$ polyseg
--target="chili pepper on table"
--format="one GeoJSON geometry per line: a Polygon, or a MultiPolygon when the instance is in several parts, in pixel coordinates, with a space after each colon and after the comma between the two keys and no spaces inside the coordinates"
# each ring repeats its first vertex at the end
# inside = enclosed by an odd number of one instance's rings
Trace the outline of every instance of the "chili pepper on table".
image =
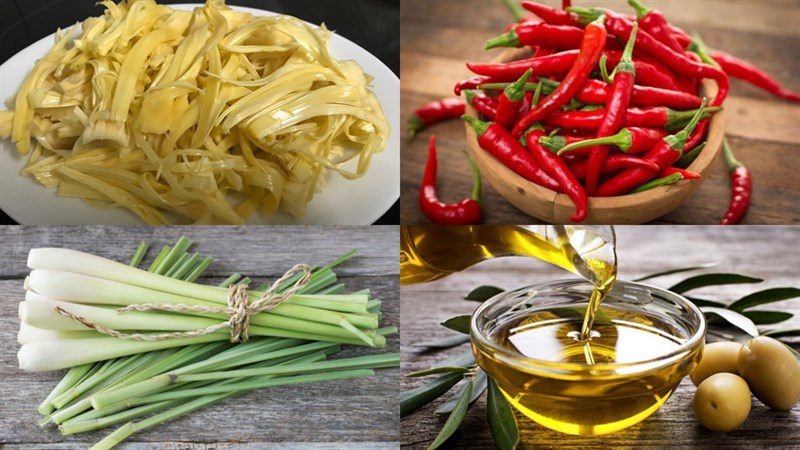
{"type": "Polygon", "coordinates": [[[572,49],[576,48],[580,45],[583,35],[583,31],[579,28],[571,26],[555,25],[544,23],[522,23],[503,34],[487,41],[485,48],[487,50],[499,47],[543,46],[547,47],[572,49]]]}
{"type": "Polygon", "coordinates": [[[518,136],[534,123],[539,121],[548,114],[560,108],[570,101],[589,77],[590,73],[597,63],[604,49],[607,34],[601,17],[587,26],[584,33],[579,54],[574,65],[557,88],[530,112],[521,118],[513,129],[513,135],[518,136]]]}
{"type": "MultiPolygon", "coordinates": [[[[648,54],[661,62],[679,75],[695,78],[712,78],[718,83],[718,92],[711,106],[720,106],[728,95],[730,86],[728,76],[719,68],[706,64],[700,63],[688,57],[684,53],[676,51],[663,44],[647,32],[638,32],[636,39],[637,50],[648,54]]],[[[624,17],[611,11],[585,9],[587,8],[569,8],[587,21],[592,20],[602,15],[606,15],[606,27],[609,33],[622,39],[626,40],[630,37],[632,23],[624,17]]]]}
{"type": "Polygon", "coordinates": [[[480,174],[473,161],[469,160],[473,174],[473,189],[471,197],[454,204],[447,204],[439,200],[436,191],[437,168],[438,164],[435,142],[435,136],[431,135],[429,143],[429,154],[421,187],[419,201],[422,212],[433,222],[440,225],[469,225],[478,224],[482,218],[482,210],[480,205],[481,183],[480,174]]]}
{"type": "MultiPolygon", "coordinates": [[[[615,154],[609,156],[604,163],[600,173],[607,173],[629,168],[636,167],[650,170],[654,172],[658,172],[658,167],[656,163],[635,156],[623,154],[615,154]]],[[[588,161],[581,159],[569,165],[575,176],[580,180],[585,179],[587,172],[588,161]]]]}
{"type": "Polygon", "coordinates": [[[628,4],[636,11],[638,22],[641,29],[649,33],[666,45],[675,51],[682,52],[685,47],[681,47],[674,35],[664,15],[659,11],[646,6],[638,0],[628,0],[628,4]]]}
{"type": "Polygon", "coordinates": [[[524,178],[546,188],[556,191],[560,191],[559,184],[553,179],[541,168],[533,157],[520,142],[515,139],[507,130],[495,123],[483,122],[465,114],[462,119],[474,129],[478,138],[479,146],[508,168],[524,178]]]}
{"type": "Polygon", "coordinates": [[[465,101],[457,97],[450,97],[428,103],[418,108],[407,122],[409,138],[413,138],[416,133],[428,126],[441,121],[452,118],[459,117],[465,113],[465,101]]]}
{"type": "Polygon", "coordinates": [[[721,225],[733,225],[739,223],[746,213],[749,207],[752,193],[752,176],[748,168],[736,159],[728,143],[727,139],[723,139],[723,152],[728,168],[730,178],[731,190],[731,195],[728,208],[723,218],[720,222],[721,225]]]}
{"type": "Polygon", "coordinates": [[[776,96],[794,102],[800,102],[800,94],[792,91],[784,87],[776,80],[768,74],[749,63],[724,52],[720,51],[713,51],[711,56],[721,67],[727,74],[736,78],[741,79],[776,96]]]}
{"type": "Polygon", "coordinates": [[[653,189],[659,187],[668,185],[673,184],[684,179],[683,173],[673,173],[673,174],[660,178],[655,179],[643,184],[640,186],[630,191],[631,194],[636,193],[642,192],[653,189]]]}
{"type": "Polygon", "coordinates": [[[494,97],[487,97],[474,90],[468,90],[463,92],[465,92],[465,96],[467,103],[475,109],[478,113],[487,118],[494,120],[497,114],[498,99],[494,97]]]}
{"type": "Polygon", "coordinates": [[[586,139],[572,138],[570,143],[569,141],[560,136],[549,137],[544,144],[547,148],[555,149],[559,155],[568,154],[588,155],[590,146],[603,145],[614,146],[624,153],[637,154],[646,152],[652,148],[662,139],[669,134],[664,130],[656,128],[636,127],[626,127],[613,135],[601,138],[586,139]]]}
{"type": "Polygon", "coordinates": [[[662,170],[657,176],[659,178],[667,177],[676,173],[680,173],[682,175],[682,179],[689,180],[700,179],[701,175],[695,172],[690,171],[675,167],[669,167],[662,170]]]}
{"type": "MultiPolygon", "coordinates": [[[[656,163],[660,170],[671,166],[678,161],[683,153],[683,149],[688,137],[697,125],[701,116],[702,107],[684,129],[673,135],[666,137],[652,149],[644,155],[644,159],[656,163]]],[[[601,197],[613,196],[625,194],[638,187],[652,178],[657,173],[644,169],[634,168],[627,169],[601,184],[597,189],[596,196],[601,197]]]]}
{"type": "MultiPolygon", "coordinates": [[[[643,108],[629,108],[626,114],[624,127],[644,127],[663,128],[669,131],[677,129],[688,122],[700,109],[679,111],[661,107],[647,107],[643,108]]],[[[597,129],[605,114],[604,108],[592,111],[585,111],[553,112],[543,118],[542,122],[547,125],[564,128],[597,129]]],[[[721,109],[717,107],[702,108],[702,118],[708,117],[713,113],[721,109]]]]}
{"type": "MultiPolygon", "coordinates": [[[[625,118],[633,91],[635,74],[632,58],[634,45],[639,25],[634,24],[628,41],[619,63],[612,74],[612,81],[603,119],[598,129],[596,137],[601,138],[616,134],[624,125],[625,118]]],[[[605,145],[599,145],[591,148],[588,163],[585,183],[588,195],[594,195],[603,164],[608,155],[609,147],[605,145]]]]}
{"type": "Polygon", "coordinates": [[[529,68],[518,80],[507,87],[500,96],[495,121],[501,126],[507,129],[511,129],[516,121],[525,95],[525,85],[532,72],[529,68]]]}
{"type": "Polygon", "coordinates": [[[577,223],[583,222],[587,216],[588,202],[587,193],[573,173],[563,160],[539,144],[538,138],[531,134],[527,138],[527,147],[542,168],[552,177],[556,180],[561,187],[561,189],[572,201],[575,206],[575,213],[569,217],[571,221],[577,223]]]}

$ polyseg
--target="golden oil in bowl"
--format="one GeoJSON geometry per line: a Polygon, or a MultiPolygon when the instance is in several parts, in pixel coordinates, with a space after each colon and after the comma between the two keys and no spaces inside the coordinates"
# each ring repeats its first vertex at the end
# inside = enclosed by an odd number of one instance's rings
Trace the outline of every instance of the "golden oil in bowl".
{"type": "Polygon", "coordinates": [[[475,314],[472,321],[472,343],[477,362],[496,382],[512,405],[526,416],[548,428],[574,435],[598,435],[621,430],[643,420],[664,404],[680,382],[692,369],[700,357],[704,339],[705,323],[699,310],[678,295],[641,284],[618,282],[599,309],[588,339],[580,339],[584,315],[593,286],[583,280],[542,284],[502,294],[486,302],[475,314]]]}

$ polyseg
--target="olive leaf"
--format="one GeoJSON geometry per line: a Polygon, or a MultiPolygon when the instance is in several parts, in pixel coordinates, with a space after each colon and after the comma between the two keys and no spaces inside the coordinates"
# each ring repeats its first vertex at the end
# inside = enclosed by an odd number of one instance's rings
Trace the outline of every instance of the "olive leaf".
{"type": "MultiPolygon", "coordinates": [[[[487,388],[487,376],[484,370],[478,369],[473,379],[473,388],[469,403],[473,403],[487,388]]],[[[450,413],[455,407],[458,400],[466,387],[466,383],[458,393],[449,398],[436,409],[434,413],[441,414],[450,413]]]]}
{"type": "Polygon", "coordinates": [[[452,330],[465,334],[470,335],[470,323],[471,315],[460,315],[444,320],[446,321],[441,322],[441,325],[452,330]]]}
{"type": "Polygon", "coordinates": [[[759,332],[752,320],[737,312],[728,309],[712,307],[700,307],[701,311],[706,314],[714,314],[720,317],[736,327],[744,331],[748,334],[755,337],[759,335],[759,332]]]}
{"type": "Polygon", "coordinates": [[[410,377],[419,377],[436,374],[445,373],[461,373],[463,374],[469,371],[469,368],[465,367],[455,366],[440,366],[424,370],[412,372],[405,375],[405,376],[410,377]]]}
{"type": "Polygon", "coordinates": [[[444,394],[449,390],[463,378],[463,373],[448,373],[429,383],[407,391],[403,391],[400,396],[400,413],[401,417],[405,416],[444,394]]]}
{"type": "Polygon", "coordinates": [[[707,306],[725,308],[728,306],[721,302],[710,300],[695,297],[687,296],[685,297],[694,304],[699,307],[707,306]]]}
{"type": "Polygon", "coordinates": [[[712,273],[708,274],[703,274],[688,278],[667,289],[679,294],[695,289],[710,286],[752,283],[760,283],[764,279],[733,273],[712,273]]]}
{"type": "Polygon", "coordinates": [[[796,337],[800,336],[800,328],[796,328],[792,329],[776,329],[767,331],[763,333],[763,335],[775,338],[782,337],[796,337]]]}
{"type": "Polygon", "coordinates": [[[781,311],[744,311],[742,314],[752,320],[755,325],[769,325],[779,323],[787,320],[793,317],[793,314],[781,311]]]}
{"type": "Polygon", "coordinates": [[[745,309],[759,305],[800,297],[800,289],[792,287],[779,287],[760,291],[749,294],[730,304],[728,308],[735,311],[742,311],[745,309]]]}
{"type": "Polygon", "coordinates": [[[501,293],[505,292],[505,290],[501,288],[494,286],[487,285],[483,285],[476,288],[471,291],[465,296],[465,300],[481,302],[485,301],[501,293]]]}
{"type": "Polygon", "coordinates": [[[518,429],[515,416],[510,405],[497,386],[493,379],[489,379],[488,383],[487,406],[487,415],[490,423],[493,439],[498,448],[502,450],[510,450],[515,449],[519,441],[518,429]]]}
{"type": "Polygon", "coordinates": [[[428,450],[436,449],[446,442],[453,433],[457,430],[466,414],[473,388],[473,380],[470,380],[467,384],[451,413],[433,443],[428,448],[428,450]]]}
{"type": "Polygon", "coordinates": [[[635,279],[632,281],[639,282],[654,278],[685,272],[703,269],[713,267],[719,263],[711,262],[713,263],[707,263],[691,266],[677,268],[651,273],[635,279]]]}
{"type": "Polygon", "coordinates": [[[470,337],[467,335],[459,334],[431,340],[413,343],[411,346],[441,349],[451,348],[470,341],[470,337]]]}

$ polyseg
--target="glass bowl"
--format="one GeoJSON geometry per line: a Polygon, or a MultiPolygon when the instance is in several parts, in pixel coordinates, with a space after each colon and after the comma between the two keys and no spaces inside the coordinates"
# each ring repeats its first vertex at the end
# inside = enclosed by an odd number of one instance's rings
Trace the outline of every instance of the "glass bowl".
{"type": "MultiPolygon", "coordinates": [[[[542,425],[561,432],[578,435],[598,435],[621,430],[645,419],[663,405],[684,377],[691,372],[701,357],[705,339],[706,322],[701,311],[682,296],[659,288],[637,283],[618,281],[602,304],[593,332],[607,341],[597,339],[592,351],[601,356],[590,365],[582,359],[582,351],[572,352],[571,357],[553,356],[548,349],[553,342],[563,342],[567,338],[551,339],[547,336],[509,343],[507,330],[545,329],[549,327],[579,327],[593,286],[584,279],[548,282],[502,293],[483,303],[471,317],[471,344],[477,362],[495,381],[511,404],[523,414],[542,425]],[[519,351],[521,342],[528,342],[528,346],[519,351]]],[[[572,342],[571,346],[579,349],[583,347],[572,342]]],[[[574,330],[568,334],[577,339],[574,330]]]]}

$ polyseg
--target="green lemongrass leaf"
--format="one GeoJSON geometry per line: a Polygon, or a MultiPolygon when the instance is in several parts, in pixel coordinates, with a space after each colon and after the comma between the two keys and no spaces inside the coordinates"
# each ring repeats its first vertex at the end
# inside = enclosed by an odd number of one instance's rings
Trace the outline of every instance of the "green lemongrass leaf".
{"type": "Polygon", "coordinates": [[[767,289],[749,294],[728,305],[729,309],[740,312],[748,308],[759,305],[785,300],[800,297],[800,289],[792,287],[780,287],[767,289]]]}
{"type": "Polygon", "coordinates": [[[744,331],[748,334],[755,337],[759,335],[759,332],[756,326],[751,319],[737,312],[728,309],[712,307],[701,307],[701,312],[708,314],[714,314],[720,317],[732,325],[744,331]]]}
{"type": "Polygon", "coordinates": [[[761,283],[764,279],[733,273],[711,273],[694,276],[684,280],[672,286],[667,290],[680,294],[691,290],[709,286],[713,286],[735,284],[761,283]]]}
{"type": "Polygon", "coordinates": [[[441,325],[449,329],[468,335],[470,332],[470,323],[471,315],[460,315],[444,320],[446,321],[441,322],[441,325]]]}
{"type": "Polygon", "coordinates": [[[752,320],[755,325],[769,325],[779,323],[787,320],[793,317],[793,314],[781,311],[744,311],[742,314],[752,320]]]}
{"type": "Polygon", "coordinates": [[[775,338],[784,337],[800,337],[800,328],[791,328],[789,329],[775,329],[764,332],[762,335],[771,337],[775,338]]]}
{"type": "Polygon", "coordinates": [[[470,369],[466,367],[454,366],[440,366],[424,370],[412,372],[405,375],[405,376],[410,377],[419,377],[436,374],[449,373],[464,373],[469,372],[470,369]]]}
{"type": "Polygon", "coordinates": [[[429,383],[410,390],[404,391],[400,394],[400,415],[402,417],[412,412],[425,405],[444,394],[449,390],[463,378],[463,373],[448,373],[429,383]]]}
{"type": "Polygon", "coordinates": [[[705,299],[695,297],[687,296],[685,297],[697,306],[700,307],[708,306],[713,307],[726,308],[727,305],[721,302],[705,299]]]}
{"type": "Polygon", "coordinates": [[[481,302],[485,301],[501,293],[505,292],[505,290],[501,288],[494,286],[487,285],[483,285],[476,288],[472,290],[465,296],[465,300],[481,302]]]}
{"type": "Polygon", "coordinates": [[[504,450],[513,450],[518,444],[519,440],[518,429],[514,413],[510,405],[497,386],[493,379],[489,379],[488,385],[487,404],[487,414],[491,427],[493,440],[499,449],[504,450]]]}
{"type": "Polygon", "coordinates": [[[460,345],[466,343],[470,341],[470,337],[467,335],[460,334],[437,339],[436,339],[414,343],[411,345],[416,347],[435,348],[443,349],[445,348],[449,348],[460,345]]]}
{"type": "Polygon", "coordinates": [[[712,262],[696,265],[676,268],[655,272],[633,279],[633,281],[638,282],[654,278],[656,278],[674,274],[679,273],[704,269],[716,266],[719,263],[712,262]]]}
{"type": "MultiPolygon", "coordinates": [[[[473,387],[469,402],[471,404],[487,389],[487,374],[479,368],[472,380],[473,382],[473,387]]],[[[435,414],[444,414],[451,413],[455,408],[461,396],[466,388],[467,384],[466,384],[460,389],[458,393],[449,398],[435,410],[435,414]]]]}
{"type": "Polygon", "coordinates": [[[428,448],[428,450],[436,449],[446,442],[458,428],[466,414],[473,388],[473,382],[471,379],[467,384],[456,404],[455,407],[434,441],[428,448]]]}

